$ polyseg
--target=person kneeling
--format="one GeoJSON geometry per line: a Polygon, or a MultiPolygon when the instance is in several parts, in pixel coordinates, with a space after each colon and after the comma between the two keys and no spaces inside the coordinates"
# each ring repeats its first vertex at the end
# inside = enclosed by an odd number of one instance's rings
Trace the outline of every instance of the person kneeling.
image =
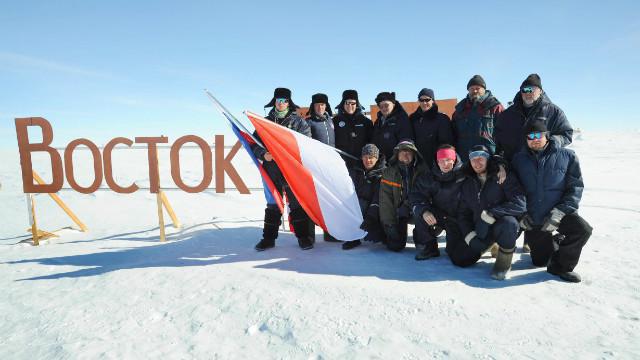
{"type": "Polygon", "coordinates": [[[465,235],[464,242],[455,247],[449,255],[455,265],[465,267],[476,263],[482,255],[494,243],[499,244],[499,251],[490,277],[497,280],[504,280],[511,268],[511,263],[516,241],[519,234],[519,227],[517,218],[526,212],[526,202],[524,193],[518,180],[515,176],[507,174],[506,179],[501,185],[498,181],[498,168],[496,159],[492,158],[487,148],[482,145],[475,145],[469,155],[470,162],[466,166],[467,177],[461,188],[461,200],[459,216],[460,228],[465,235]]]}

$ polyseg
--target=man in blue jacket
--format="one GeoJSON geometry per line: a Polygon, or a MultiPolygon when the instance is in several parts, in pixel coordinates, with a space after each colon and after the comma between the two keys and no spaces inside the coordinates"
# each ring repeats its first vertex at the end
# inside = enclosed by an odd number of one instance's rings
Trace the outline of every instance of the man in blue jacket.
{"type": "Polygon", "coordinates": [[[527,193],[527,214],[520,220],[520,226],[525,232],[525,240],[531,248],[531,258],[534,266],[546,266],[548,272],[568,282],[581,282],[581,277],[574,270],[578,263],[581,251],[591,235],[592,227],[582,218],[577,213],[584,186],[578,159],[573,151],[562,147],[554,141],[550,141],[548,129],[543,121],[534,121],[524,128],[527,147],[515,155],[512,164],[527,193]]]}
{"type": "Polygon", "coordinates": [[[469,154],[469,162],[466,166],[467,178],[463,183],[461,189],[461,201],[458,219],[465,243],[456,247],[449,255],[454,264],[460,266],[469,266],[477,262],[483,253],[495,243],[499,244],[499,251],[490,276],[497,280],[505,280],[510,269],[516,240],[519,234],[518,220],[526,211],[526,202],[524,192],[516,177],[507,175],[506,180],[501,185],[498,181],[498,167],[496,159],[491,157],[489,150],[484,145],[475,145],[469,154]]]}

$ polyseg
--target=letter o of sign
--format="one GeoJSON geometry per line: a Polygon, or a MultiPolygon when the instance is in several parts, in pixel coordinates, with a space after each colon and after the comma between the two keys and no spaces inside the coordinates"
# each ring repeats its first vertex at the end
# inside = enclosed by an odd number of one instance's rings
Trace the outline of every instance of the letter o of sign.
{"type": "Polygon", "coordinates": [[[66,173],[66,177],[69,184],[73,189],[81,193],[87,194],[95,192],[100,186],[102,182],[103,175],[102,160],[100,152],[97,146],[89,140],[84,138],[80,138],[69,143],[64,152],[64,161],[66,173]],[[90,186],[85,188],[80,186],[75,180],[73,165],[73,152],[78,145],[85,145],[91,152],[93,157],[94,175],[94,181],[90,186]]]}
{"type": "Polygon", "coordinates": [[[211,182],[212,178],[212,154],[209,144],[203,139],[194,135],[187,135],[177,139],[175,143],[172,146],[170,151],[171,173],[174,183],[181,189],[190,193],[196,193],[201,192],[207,188],[211,182]],[[190,187],[184,183],[181,177],[179,152],[181,147],[188,142],[192,142],[199,146],[202,152],[203,158],[203,179],[196,187],[190,187]]]}

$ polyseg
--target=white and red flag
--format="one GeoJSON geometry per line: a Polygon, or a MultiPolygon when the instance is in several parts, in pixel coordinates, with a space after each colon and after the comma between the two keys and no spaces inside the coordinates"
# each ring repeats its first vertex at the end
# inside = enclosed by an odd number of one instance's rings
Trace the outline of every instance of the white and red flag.
{"type": "Polygon", "coordinates": [[[363,220],[355,190],[344,161],[333,148],[323,143],[279,125],[251,112],[244,112],[252,123],[265,147],[271,154],[297,199],[312,221],[339,240],[354,240],[363,238],[367,233],[359,227],[363,220]]]}

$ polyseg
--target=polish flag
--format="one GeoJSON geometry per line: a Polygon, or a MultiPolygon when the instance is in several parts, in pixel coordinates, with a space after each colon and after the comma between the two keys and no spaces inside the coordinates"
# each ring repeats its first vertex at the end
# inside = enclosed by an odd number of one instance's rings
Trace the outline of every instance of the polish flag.
{"type": "Polygon", "coordinates": [[[367,233],[359,227],[363,220],[355,190],[344,161],[333,148],[323,143],[270,121],[254,113],[247,111],[245,113],[253,125],[266,148],[271,154],[298,201],[314,223],[339,240],[354,240],[363,238],[367,233]]]}

